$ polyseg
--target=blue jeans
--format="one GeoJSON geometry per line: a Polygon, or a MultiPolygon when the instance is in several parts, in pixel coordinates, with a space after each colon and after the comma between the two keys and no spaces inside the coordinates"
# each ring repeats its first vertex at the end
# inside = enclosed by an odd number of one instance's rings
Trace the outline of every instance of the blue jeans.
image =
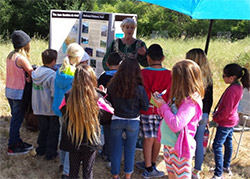
{"type": "Polygon", "coordinates": [[[195,160],[195,167],[193,167],[197,170],[201,170],[201,168],[204,158],[203,141],[204,134],[208,119],[208,113],[203,113],[202,118],[202,119],[199,123],[199,127],[198,125],[197,130],[195,136],[196,143],[195,160]]]}
{"type": "MultiPolygon", "coordinates": [[[[63,174],[68,175],[69,175],[70,168],[69,159],[69,152],[67,152],[63,150],[59,150],[60,160],[61,165],[63,165],[63,174]]],[[[62,130],[63,120],[64,120],[63,117],[59,117],[60,127],[59,142],[60,144],[62,130]]]]}
{"type": "Polygon", "coordinates": [[[105,142],[103,146],[103,151],[102,151],[105,156],[107,156],[107,161],[109,161],[110,163],[111,157],[111,131],[110,127],[111,125],[109,124],[107,125],[103,125],[104,139],[105,142]]]}
{"type": "Polygon", "coordinates": [[[70,168],[69,163],[69,152],[68,152],[61,150],[60,151],[60,161],[62,166],[63,164],[63,174],[68,175],[69,175],[70,168]]]}
{"type": "Polygon", "coordinates": [[[24,112],[21,100],[8,99],[9,104],[11,109],[11,115],[12,115],[10,124],[9,135],[9,140],[8,144],[9,146],[14,145],[21,141],[20,136],[20,128],[24,118],[24,112]]]}
{"type": "Polygon", "coordinates": [[[214,175],[218,176],[219,177],[222,175],[223,171],[223,167],[225,168],[229,168],[230,166],[233,149],[232,143],[233,127],[222,127],[218,126],[217,128],[216,135],[214,139],[213,146],[215,161],[216,166],[215,169],[214,175]],[[225,148],[224,155],[224,160],[222,151],[223,143],[225,148]]]}
{"type": "Polygon", "coordinates": [[[112,175],[118,175],[120,172],[121,159],[122,155],[123,147],[123,141],[122,134],[124,131],[126,135],[126,139],[124,141],[124,173],[131,173],[133,172],[134,160],[135,150],[139,129],[139,121],[137,120],[112,120],[111,125],[111,139],[112,143],[111,156],[111,171],[112,175]]]}

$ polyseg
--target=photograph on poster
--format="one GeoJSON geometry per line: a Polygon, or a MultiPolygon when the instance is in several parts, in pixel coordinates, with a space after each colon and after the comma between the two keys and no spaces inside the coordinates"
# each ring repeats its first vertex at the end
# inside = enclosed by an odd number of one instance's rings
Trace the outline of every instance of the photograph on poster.
{"type": "Polygon", "coordinates": [[[82,33],[88,33],[89,29],[89,23],[85,22],[82,22],[82,33]]]}
{"type": "Polygon", "coordinates": [[[106,38],[108,30],[108,26],[106,25],[102,25],[101,30],[101,36],[105,36],[106,38]]]}
{"type": "Polygon", "coordinates": [[[88,55],[92,57],[93,55],[93,48],[86,47],[86,48],[83,49],[88,53],[88,55]]]}
{"type": "Polygon", "coordinates": [[[100,40],[100,46],[106,48],[107,42],[103,40],[100,40]]]}
{"type": "Polygon", "coordinates": [[[72,27],[71,32],[72,33],[77,33],[78,29],[78,24],[76,24],[72,27]]]}
{"type": "Polygon", "coordinates": [[[86,44],[90,43],[89,42],[89,41],[88,37],[81,37],[81,43],[86,44]]]}
{"type": "Polygon", "coordinates": [[[90,62],[90,66],[94,68],[96,68],[96,60],[95,59],[91,59],[90,62]]]}
{"type": "Polygon", "coordinates": [[[96,57],[104,57],[105,53],[105,51],[101,49],[97,49],[96,52],[96,57]]]}
{"type": "Polygon", "coordinates": [[[76,42],[76,39],[74,38],[72,38],[68,35],[63,43],[62,48],[63,53],[66,53],[67,48],[69,45],[70,44],[76,42]]]}

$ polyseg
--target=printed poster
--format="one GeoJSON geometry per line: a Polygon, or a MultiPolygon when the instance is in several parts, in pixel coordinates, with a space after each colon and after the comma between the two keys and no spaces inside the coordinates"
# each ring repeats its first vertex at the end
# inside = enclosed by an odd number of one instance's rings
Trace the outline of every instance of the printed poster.
{"type": "Polygon", "coordinates": [[[109,20],[110,14],[97,13],[87,12],[83,12],[82,15],[82,21],[81,23],[82,27],[80,43],[81,45],[89,55],[90,57],[89,65],[93,67],[96,73],[96,74],[98,78],[103,71],[102,62],[104,56],[106,52],[108,36],[108,30],[109,20]]]}
{"type": "Polygon", "coordinates": [[[67,54],[66,53],[67,48],[69,44],[74,43],[74,42],[79,43],[79,36],[80,30],[79,26],[80,20],[79,21],[80,15],[80,11],[67,11],[53,10],[51,11],[50,32],[50,48],[57,50],[58,54],[57,64],[62,64],[63,61],[67,54]]]}

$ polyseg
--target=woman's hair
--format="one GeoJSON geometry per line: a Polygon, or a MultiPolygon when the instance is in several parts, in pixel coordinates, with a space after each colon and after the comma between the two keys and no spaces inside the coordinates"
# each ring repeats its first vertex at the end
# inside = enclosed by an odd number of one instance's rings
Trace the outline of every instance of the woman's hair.
{"type": "Polygon", "coordinates": [[[67,130],[69,135],[71,136],[74,143],[79,146],[85,136],[89,140],[91,144],[99,144],[99,137],[100,131],[98,117],[99,109],[97,105],[97,100],[98,98],[95,89],[97,86],[97,82],[95,73],[91,67],[87,65],[79,65],[76,69],[72,86],[67,102],[66,114],[69,118],[68,126],[67,130]]]}
{"type": "Polygon", "coordinates": [[[137,26],[136,21],[135,23],[134,19],[130,18],[125,18],[122,22],[120,26],[121,28],[122,29],[123,29],[125,25],[133,25],[135,28],[137,26]]]}
{"type": "Polygon", "coordinates": [[[67,54],[66,58],[64,59],[61,67],[60,68],[60,72],[65,70],[64,69],[69,65],[72,64],[72,65],[76,65],[80,63],[81,58],[82,60],[82,56],[83,56],[85,51],[84,50],[79,44],[75,43],[71,43],[68,47],[66,52],[67,54]]]}
{"type": "Polygon", "coordinates": [[[235,76],[237,82],[240,78],[240,80],[244,88],[247,88],[249,91],[250,86],[249,77],[249,72],[246,68],[242,68],[241,66],[235,63],[231,63],[231,64],[226,65],[223,70],[224,75],[227,77],[235,76]]]}
{"type": "Polygon", "coordinates": [[[138,64],[137,60],[126,58],[128,59],[123,60],[120,65],[117,71],[112,79],[108,85],[111,89],[116,95],[117,96],[124,98],[131,98],[135,97],[136,93],[136,89],[138,85],[142,84],[142,80],[140,68],[138,64]]]}
{"type": "Polygon", "coordinates": [[[212,85],[213,81],[212,80],[212,74],[209,65],[207,57],[205,53],[202,49],[198,48],[193,48],[195,49],[192,49],[186,53],[186,59],[188,59],[192,60],[198,64],[200,68],[202,73],[202,78],[204,87],[205,89],[208,85],[212,85]]]}
{"type": "Polygon", "coordinates": [[[21,48],[15,48],[14,51],[13,51],[9,54],[7,58],[9,59],[13,57],[12,56],[16,53],[18,53],[22,55],[28,59],[29,61],[30,59],[30,53],[29,55],[30,47],[30,43],[27,44],[27,45],[21,48]]]}
{"type": "Polygon", "coordinates": [[[171,103],[175,103],[178,108],[182,102],[188,97],[189,97],[194,101],[195,101],[193,95],[197,92],[202,98],[204,95],[204,91],[202,78],[202,74],[199,66],[194,62],[190,60],[183,60],[179,62],[178,62],[173,66],[172,71],[172,78],[171,95],[170,93],[171,99],[171,103]]]}

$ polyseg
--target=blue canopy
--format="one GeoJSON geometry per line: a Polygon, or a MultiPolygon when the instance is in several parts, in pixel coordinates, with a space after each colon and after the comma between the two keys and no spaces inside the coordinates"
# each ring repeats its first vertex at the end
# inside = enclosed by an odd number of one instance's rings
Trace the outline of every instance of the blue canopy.
{"type": "Polygon", "coordinates": [[[250,20],[250,0],[140,0],[142,1],[158,5],[167,8],[174,10],[187,15],[195,19],[221,19],[242,20],[250,20]]]}

